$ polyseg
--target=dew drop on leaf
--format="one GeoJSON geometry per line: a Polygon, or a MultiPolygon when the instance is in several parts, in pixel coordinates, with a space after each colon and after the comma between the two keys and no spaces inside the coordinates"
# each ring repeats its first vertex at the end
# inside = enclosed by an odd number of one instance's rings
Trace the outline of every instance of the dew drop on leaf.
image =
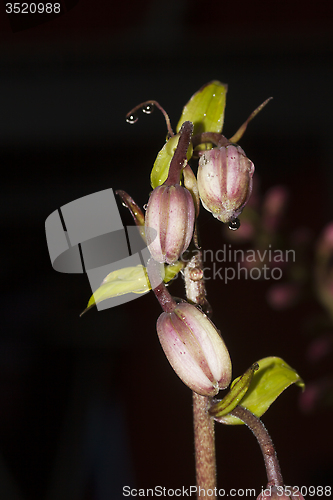
{"type": "Polygon", "coordinates": [[[134,113],[130,114],[130,115],[126,117],[126,122],[130,124],[133,124],[137,122],[138,120],[138,118],[137,113],[134,113]]]}
{"type": "Polygon", "coordinates": [[[229,226],[228,226],[230,230],[235,230],[239,229],[240,225],[240,222],[238,218],[236,218],[234,219],[229,222],[229,226]]]}

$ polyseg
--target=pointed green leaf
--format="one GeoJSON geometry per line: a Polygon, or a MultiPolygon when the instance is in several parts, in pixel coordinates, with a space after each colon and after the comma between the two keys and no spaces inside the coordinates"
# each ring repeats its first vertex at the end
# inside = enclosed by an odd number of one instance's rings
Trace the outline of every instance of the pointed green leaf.
{"type": "Polygon", "coordinates": [[[185,265],[185,263],[180,261],[176,261],[175,263],[168,265],[165,266],[165,268],[164,273],[165,271],[164,280],[162,280],[166,283],[170,282],[179,272],[185,265]]]}
{"type": "Polygon", "coordinates": [[[215,404],[210,408],[209,413],[215,417],[219,418],[229,413],[238,405],[245,395],[249,388],[255,371],[258,370],[259,366],[258,363],[254,363],[242,376],[237,378],[232,384],[230,389],[226,396],[220,401],[215,404]]]}
{"type": "Polygon", "coordinates": [[[191,121],[194,125],[194,130],[193,135],[205,132],[212,132],[221,133],[224,121],[224,113],[226,101],[227,85],[217,81],[212,81],[205,85],[197,92],[193,95],[184,108],[176,130],[179,131],[184,121],[191,121]]]}
{"type": "MultiPolygon", "coordinates": [[[[142,294],[148,292],[151,288],[146,269],[143,265],[140,265],[124,268],[112,272],[106,276],[101,285],[94,293],[91,297],[85,310],[81,314],[81,315],[98,303],[111,298],[129,293],[142,294]]],[[[165,266],[165,271],[164,282],[168,282],[173,279],[184,266],[184,263],[178,261],[174,264],[165,266]]]]}
{"type": "Polygon", "coordinates": [[[139,294],[144,293],[150,290],[150,285],[145,267],[141,265],[136,265],[138,266],[129,267],[114,271],[107,275],[100,286],[91,297],[86,308],[81,315],[96,304],[104,300],[129,293],[135,293],[139,294]]]}
{"type": "MultiPolygon", "coordinates": [[[[165,144],[158,154],[154,163],[153,168],[151,172],[151,185],[154,189],[164,183],[168,176],[169,169],[171,161],[177,147],[180,135],[178,134],[169,139],[165,144]]],[[[191,143],[187,152],[187,157],[188,161],[192,156],[193,148],[191,143]]]]}
{"type": "MultiPolygon", "coordinates": [[[[258,361],[259,368],[254,374],[249,388],[242,399],[238,404],[248,409],[258,417],[262,416],[270,406],[285,389],[294,383],[304,389],[304,382],[293,368],[291,368],[283,359],[276,357],[268,357],[258,361]]],[[[244,423],[239,419],[231,415],[225,415],[218,419],[222,423],[232,425],[238,425],[244,423]]],[[[233,386],[235,386],[240,377],[233,382],[233,386]]]]}

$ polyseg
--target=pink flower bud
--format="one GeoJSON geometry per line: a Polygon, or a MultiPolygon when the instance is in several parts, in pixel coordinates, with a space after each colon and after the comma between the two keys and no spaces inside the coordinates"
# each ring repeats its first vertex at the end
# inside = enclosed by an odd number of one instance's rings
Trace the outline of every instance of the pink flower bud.
{"type": "Polygon", "coordinates": [[[194,391],[201,395],[210,396],[216,395],[220,389],[226,388],[231,380],[231,361],[228,351],[220,334],[209,318],[193,305],[184,302],[177,305],[171,313],[163,312],[157,320],[157,332],[163,349],[172,367],[184,383],[194,391]]]}
{"type": "Polygon", "coordinates": [[[193,199],[189,191],[178,184],[169,186],[164,184],[154,189],[150,196],[147,208],[145,220],[145,229],[148,247],[153,259],[160,263],[166,263],[171,264],[178,260],[180,256],[188,247],[192,238],[195,216],[195,211],[193,199]]]}
{"type": "Polygon", "coordinates": [[[224,223],[229,222],[236,218],[241,212],[250,197],[252,189],[252,178],[254,171],[254,165],[246,156],[241,147],[231,144],[226,146],[212,149],[207,151],[200,157],[197,178],[199,193],[203,206],[217,218],[224,223]]]}

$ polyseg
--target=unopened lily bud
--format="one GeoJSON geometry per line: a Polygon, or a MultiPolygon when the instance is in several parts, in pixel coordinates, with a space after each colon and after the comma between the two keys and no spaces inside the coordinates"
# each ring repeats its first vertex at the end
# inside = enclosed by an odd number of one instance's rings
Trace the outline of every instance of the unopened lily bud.
{"type": "Polygon", "coordinates": [[[182,253],[187,249],[192,238],[195,218],[195,211],[193,199],[189,191],[185,188],[178,184],[174,185],[165,185],[165,184],[154,189],[150,196],[147,208],[145,220],[145,229],[148,247],[153,259],[160,263],[166,263],[171,264],[177,261],[182,253]]]}
{"type": "Polygon", "coordinates": [[[200,157],[197,178],[199,193],[203,206],[217,218],[224,223],[233,221],[241,212],[250,197],[252,189],[252,178],[254,171],[254,165],[246,156],[242,148],[236,145],[230,144],[226,146],[212,149],[207,151],[200,157]]]}
{"type": "Polygon", "coordinates": [[[157,332],[163,349],[171,365],[177,374],[185,384],[198,394],[206,396],[213,396],[230,384],[231,378],[231,361],[228,351],[220,334],[209,318],[195,306],[186,302],[177,304],[172,312],[163,312],[157,320],[157,332]]]}

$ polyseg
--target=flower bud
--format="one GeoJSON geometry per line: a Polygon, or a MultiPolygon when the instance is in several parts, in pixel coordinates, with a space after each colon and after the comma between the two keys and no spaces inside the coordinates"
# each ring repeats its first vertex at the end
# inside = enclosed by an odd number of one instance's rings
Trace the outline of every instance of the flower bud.
{"type": "Polygon", "coordinates": [[[180,256],[188,247],[192,238],[195,216],[195,211],[193,199],[189,191],[178,184],[174,185],[166,185],[164,184],[154,189],[150,196],[147,208],[145,220],[145,228],[148,248],[152,256],[157,262],[171,264],[177,261],[180,256]]]}
{"type": "Polygon", "coordinates": [[[203,206],[217,218],[224,223],[229,222],[236,218],[241,212],[250,197],[252,189],[252,178],[254,171],[254,165],[246,156],[241,147],[231,144],[226,146],[212,149],[207,151],[200,157],[197,178],[199,193],[203,206]]]}
{"type": "Polygon", "coordinates": [[[213,396],[228,386],[231,380],[231,361],[228,351],[220,334],[209,318],[195,306],[185,302],[178,304],[171,313],[163,312],[157,320],[157,331],[161,345],[171,365],[182,381],[196,393],[206,396],[213,396]]]}

